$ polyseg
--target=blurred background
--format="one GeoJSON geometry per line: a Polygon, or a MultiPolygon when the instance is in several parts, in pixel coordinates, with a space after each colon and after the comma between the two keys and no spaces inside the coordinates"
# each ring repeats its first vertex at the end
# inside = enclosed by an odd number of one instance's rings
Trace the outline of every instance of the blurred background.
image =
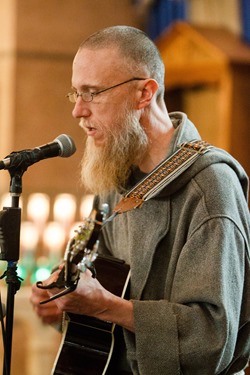
{"type": "MultiPolygon", "coordinates": [[[[68,159],[56,158],[43,161],[30,167],[23,177],[23,190],[20,200],[22,213],[20,257],[18,271],[23,280],[21,288],[16,295],[12,364],[12,375],[49,374],[60,342],[60,335],[51,327],[45,327],[37,319],[29,303],[30,287],[31,283],[46,276],[62,256],[68,239],[73,235],[73,230],[90,211],[92,196],[86,194],[79,183],[80,162],[83,148],[82,132],[71,115],[72,105],[64,98],[71,86],[71,65],[76,51],[84,38],[101,28],[113,25],[131,25],[146,31],[159,47],[166,67],[166,101],[169,111],[180,110],[185,112],[196,125],[205,140],[228,151],[241,162],[250,175],[250,158],[248,121],[250,117],[250,4],[248,0],[56,0],[0,0],[0,160],[5,158],[10,152],[38,146],[52,141],[60,134],[69,134],[75,140],[77,152],[68,159]]],[[[9,192],[10,177],[8,171],[0,171],[0,199],[1,209],[11,204],[9,192]]],[[[1,274],[6,269],[6,261],[0,261],[1,274]]],[[[5,297],[6,287],[2,279],[1,293],[5,297]]]]}

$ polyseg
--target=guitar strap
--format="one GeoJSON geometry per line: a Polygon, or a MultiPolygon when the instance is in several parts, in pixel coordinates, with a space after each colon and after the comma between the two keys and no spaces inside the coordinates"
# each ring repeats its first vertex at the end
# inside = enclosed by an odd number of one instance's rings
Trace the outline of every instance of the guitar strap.
{"type": "Polygon", "coordinates": [[[156,195],[165,187],[182,173],[196,161],[201,156],[213,148],[214,147],[202,140],[194,140],[194,141],[183,143],[179,145],[177,151],[158,165],[157,167],[131,189],[126,194],[122,199],[115,207],[111,216],[106,221],[110,221],[118,214],[123,213],[142,206],[143,203],[156,195]]]}

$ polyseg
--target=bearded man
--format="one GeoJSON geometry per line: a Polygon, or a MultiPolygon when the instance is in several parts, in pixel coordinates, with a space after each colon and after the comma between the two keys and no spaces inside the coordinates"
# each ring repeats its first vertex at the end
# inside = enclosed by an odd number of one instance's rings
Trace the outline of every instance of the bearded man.
{"type": "MultiPolygon", "coordinates": [[[[100,252],[124,260],[131,268],[130,293],[127,299],[116,296],[102,286],[89,270],[81,274],[76,290],[45,305],[38,304],[46,295],[54,296],[58,292],[57,288],[45,292],[33,285],[31,300],[35,310],[44,322],[52,323],[58,320],[62,312],[80,314],[111,322],[123,328],[125,345],[122,350],[125,357],[113,374],[129,373],[139,375],[202,375],[243,373],[248,361],[250,348],[249,335],[250,306],[249,301],[249,213],[247,203],[248,179],[242,167],[225,151],[210,147],[202,156],[148,199],[142,200],[139,208],[118,211],[118,215],[104,225],[100,235],[100,252]]],[[[72,92],[67,96],[74,105],[73,114],[88,137],[82,163],[82,180],[85,188],[96,194],[95,205],[108,204],[111,213],[124,196],[142,179],[149,175],[166,159],[171,158],[183,143],[201,139],[198,131],[185,114],[180,112],[168,113],[164,99],[164,66],[156,45],[141,31],[129,26],[115,26],[98,31],[82,43],[74,59],[72,78],[72,92]]],[[[55,271],[44,285],[57,280],[59,271],[55,271]]]]}

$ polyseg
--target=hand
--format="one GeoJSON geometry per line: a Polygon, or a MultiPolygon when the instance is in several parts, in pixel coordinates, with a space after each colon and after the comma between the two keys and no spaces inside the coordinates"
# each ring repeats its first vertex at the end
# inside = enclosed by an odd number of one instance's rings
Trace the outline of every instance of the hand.
{"type": "MultiPolygon", "coordinates": [[[[48,303],[47,305],[54,303],[57,307],[58,311],[63,311],[91,316],[103,320],[112,322],[122,326],[130,331],[134,331],[133,310],[133,302],[125,300],[111,293],[102,286],[97,279],[92,277],[92,273],[88,270],[85,272],[80,274],[80,278],[76,289],[72,292],[58,298],[48,303]]],[[[47,284],[57,280],[59,271],[53,273],[50,278],[46,282],[47,284]]],[[[47,291],[47,292],[50,297],[60,292],[61,289],[54,288],[47,291]]]]}
{"type": "MultiPolygon", "coordinates": [[[[86,272],[80,274],[80,278],[78,282],[76,290],[58,298],[54,300],[59,310],[73,313],[78,314],[82,314],[95,317],[99,317],[105,310],[105,306],[108,299],[113,295],[108,291],[102,287],[98,280],[92,277],[92,273],[88,270],[84,271],[86,272]]],[[[54,288],[46,291],[50,297],[51,297],[57,294],[62,291],[62,289],[54,288]]],[[[50,278],[50,282],[56,281],[56,274],[50,278]]]]}
{"type": "MultiPolygon", "coordinates": [[[[58,323],[61,321],[62,315],[62,311],[58,309],[58,308],[54,301],[52,301],[46,304],[40,306],[40,302],[44,300],[48,299],[49,295],[47,290],[37,288],[36,284],[35,284],[33,285],[32,286],[32,293],[30,299],[30,301],[33,306],[34,311],[35,311],[39,318],[41,318],[42,322],[48,324],[58,323]]],[[[46,285],[50,283],[57,277],[58,277],[58,273],[57,271],[51,275],[47,280],[42,283],[46,285]]]]}
{"type": "MultiPolygon", "coordinates": [[[[40,289],[35,285],[32,286],[32,294],[30,300],[37,315],[41,318],[44,323],[48,323],[50,324],[59,322],[64,311],[79,314],[87,315],[101,319],[101,320],[110,321],[134,332],[133,307],[133,303],[114,295],[104,288],[102,286],[97,279],[93,278],[91,273],[88,269],[85,273],[81,273],[76,290],[47,303],[41,306],[39,302],[60,292],[62,290],[55,288],[46,290],[40,289]]],[[[60,270],[53,272],[51,276],[45,281],[44,280],[43,285],[47,285],[57,280],[60,270]]]]}

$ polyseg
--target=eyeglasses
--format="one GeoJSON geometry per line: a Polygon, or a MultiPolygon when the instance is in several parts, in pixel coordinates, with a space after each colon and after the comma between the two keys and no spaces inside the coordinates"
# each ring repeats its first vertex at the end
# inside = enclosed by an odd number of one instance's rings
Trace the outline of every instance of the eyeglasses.
{"type": "Polygon", "coordinates": [[[148,78],[141,78],[135,77],[133,78],[132,78],[123,82],[110,87],[96,92],[87,92],[79,93],[75,91],[76,92],[69,93],[65,96],[69,99],[70,102],[75,103],[80,95],[82,99],[85,102],[91,102],[95,96],[112,89],[135,80],[145,80],[148,78]]]}

